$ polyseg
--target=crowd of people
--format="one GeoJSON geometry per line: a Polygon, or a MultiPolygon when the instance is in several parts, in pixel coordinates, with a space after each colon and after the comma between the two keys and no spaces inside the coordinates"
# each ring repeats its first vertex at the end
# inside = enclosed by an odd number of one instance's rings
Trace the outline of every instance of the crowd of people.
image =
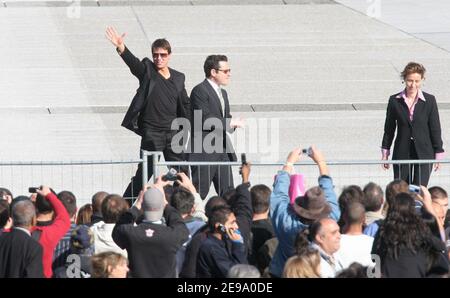
{"type": "Polygon", "coordinates": [[[132,206],[121,196],[101,191],[93,195],[91,203],[78,208],[76,196],[70,191],[56,192],[48,186],[42,186],[29,196],[14,196],[7,188],[0,188],[0,277],[90,278],[123,277],[211,278],[244,277],[291,278],[314,277],[447,277],[449,270],[448,242],[449,238],[448,200],[447,191],[437,186],[428,188],[420,186],[420,193],[410,192],[410,185],[403,180],[397,179],[389,183],[384,190],[373,181],[363,187],[352,185],[346,186],[338,196],[335,192],[332,177],[324,155],[313,145],[309,156],[317,165],[319,174],[318,183],[296,198],[290,198],[289,188],[295,165],[305,155],[299,147],[288,154],[285,164],[275,177],[272,188],[266,185],[251,185],[251,163],[243,164],[241,170],[242,182],[235,188],[229,188],[223,195],[211,197],[204,203],[192,181],[185,173],[179,172],[175,182],[159,177],[156,183],[145,186],[132,206]]]}

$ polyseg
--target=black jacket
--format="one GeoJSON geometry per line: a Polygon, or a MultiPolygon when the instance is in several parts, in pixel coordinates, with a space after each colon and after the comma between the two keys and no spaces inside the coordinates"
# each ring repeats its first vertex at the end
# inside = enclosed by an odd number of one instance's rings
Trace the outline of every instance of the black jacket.
{"type": "Polygon", "coordinates": [[[269,218],[267,219],[256,220],[252,222],[251,230],[252,236],[252,246],[251,253],[249,257],[249,262],[253,265],[257,265],[257,258],[258,252],[262,246],[266,243],[266,241],[276,236],[274,230],[271,220],[269,218]]]}
{"type": "Polygon", "coordinates": [[[220,160],[222,153],[212,152],[214,153],[208,153],[204,152],[203,143],[205,137],[213,133],[214,135],[213,141],[218,140],[219,144],[212,143],[212,146],[216,146],[222,148],[223,152],[227,153],[229,161],[236,161],[237,159],[235,152],[230,139],[226,132],[232,132],[235,130],[229,126],[231,118],[229,102],[227,92],[222,88],[222,93],[225,105],[225,116],[222,111],[220,100],[216,92],[206,78],[203,82],[194,87],[191,93],[191,127],[193,138],[191,138],[191,151],[190,160],[195,161],[215,161],[220,160]],[[205,125],[205,121],[209,119],[218,119],[221,124],[221,129],[217,129],[213,122],[209,125],[205,125]],[[196,114],[196,110],[201,112],[202,117],[201,126],[196,127],[195,122],[199,120],[194,118],[196,114]],[[198,152],[200,148],[202,152],[198,152]]]}
{"type": "Polygon", "coordinates": [[[4,232],[0,237],[0,278],[44,278],[42,260],[43,250],[41,246],[38,242],[25,232],[14,228],[9,232],[4,232]]]}
{"type": "MultiPolygon", "coordinates": [[[[141,61],[130,52],[128,48],[125,49],[121,56],[130,69],[131,73],[139,79],[139,86],[123,120],[121,125],[126,128],[143,137],[141,113],[145,107],[149,96],[154,87],[154,82],[153,78],[157,75],[157,71],[151,59],[145,58],[141,61]]],[[[171,77],[176,86],[179,95],[177,100],[177,117],[189,119],[191,118],[190,111],[190,101],[185,88],[185,76],[184,74],[173,69],[169,68],[171,77]]]]}
{"type": "Polygon", "coordinates": [[[134,207],[122,215],[113,230],[112,235],[113,239],[120,248],[127,250],[129,260],[130,274],[133,277],[143,277],[176,278],[176,254],[178,250],[189,237],[189,231],[183,221],[178,211],[169,205],[166,205],[164,212],[164,218],[167,225],[150,223],[144,221],[138,225],[134,226],[135,221],[139,215],[139,211],[134,207]]]}
{"type": "Polygon", "coordinates": [[[423,245],[415,251],[404,247],[400,247],[398,256],[394,260],[394,258],[386,254],[387,246],[382,244],[379,250],[377,250],[378,243],[380,242],[379,232],[377,232],[373,241],[372,254],[377,254],[380,258],[381,264],[379,264],[381,271],[382,277],[391,278],[420,278],[430,276],[437,274],[447,274],[449,271],[449,263],[444,243],[439,239],[433,236],[425,239],[423,245]]]}
{"type": "Polygon", "coordinates": [[[252,225],[253,211],[251,203],[251,197],[249,189],[250,185],[248,184],[240,184],[236,189],[236,195],[229,204],[231,207],[236,218],[237,223],[242,236],[244,240],[246,254],[251,254],[252,244],[251,227],[252,225]]]}
{"type": "MultiPolygon", "coordinates": [[[[245,255],[249,254],[251,250],[251,228],[253,212],[251,204],[251,199],[248,184],[242,184],[237,187],[237,193],[231,202],[228,202],[235,215],[238,226],[244,241],[244,251],[245,255]]],[[[192,238],[186,249],[185,260],[182,269],[180,273],[180,277],[185,278],[193,278],[197,276],[196,270],[198,254],[201,246],[207,238],[208,225],[203,226],[205,227],[200,228],[192,238]]]]}
{"type": "Polygon", "coordinates": [[[179,274],[181,278],[196,278],[196,270],[198,253],[203,242],[207,239],[207,235],[209,227],[206,223],[205,225],[196,232],[193,236],[186,249],[185,257],[182,268],[180,274],[179,274]]]}
{"type": "Polygon", "coordinates": [[[202,278],[226,278],[229,270],[233,266],[237,264],[247,264],[247,259],[244,245],[240,243],[234,243],[228,239],[220,240],[212,235],[209,234],[206,240],[204,241],[199,250],[196,269],[197,277],[202,278]]]}
{"type": "Polygon", "coordinates": [[[441,137],[441,130],[438,109],[435,97],[433,95],[423,92],[426,101],[418,100],[414,110],[413,121],[410,121],[408,108],[403,98],[397,98],[398,94],[392,95],[389,99],[386,115],[382,144],[382,148],[390,149],[397,128],[397,132],[392,159],[397,160],[410,159],[410,150],[411,138],[413,138],[416,151],[419,159],[435,159],[435,153],[444,152],[443,147],[443,143],[441,137]]]}

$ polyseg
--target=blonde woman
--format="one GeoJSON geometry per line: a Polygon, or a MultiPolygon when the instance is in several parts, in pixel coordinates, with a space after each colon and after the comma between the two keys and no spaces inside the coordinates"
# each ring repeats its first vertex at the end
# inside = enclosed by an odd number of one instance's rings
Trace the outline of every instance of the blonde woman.
{"type": "MultiPolygon", "coordinates": [[[[402,91],[391,96],[388,103],[382,143],[382,160],[388,160],[392,143],[394,142],[393,160],[418,160],[422,159],[429,160],[434,159],[438,160],[443,158],[444,154],[443,143],[441,136],[441,128],[437,103],[435,97],[431,94],[422,91],[422,86],[426,70],[424,66],[415,62],[410,62],[405,67],[401,74],[405,87],[402,91]],[[396,130],[396,139],[394,140],[396,130]]],[[[427,186],[428,184],[432,166],[431,164],[403,164],[393,166],[394,172],[394,179],[401,179],[410,184],[427,186]]],[[[434,167],[435,171],[439,169],[440,164],[435,162],[434,167]]],[[[389,164],[383,164],[385,169],[389,169],[389,164]]]]}
{"type": "Polygon", "coordinates": [[[128,260],[122,255],[116,252],[108,251],[92,256],[91,260],[92,264],[92,278],[126,278],[129,270],[128,265],[128,260]]]}
{"type": "Polygon", "coordinates": [[[284,269],[283,273],[283,277],[288,278],[320,278],[320,266],[321,260],[319,252],[316,249],[310,248],[303,251],[301,255],[295,255],[289,258],[286,263],[284,269]]]}

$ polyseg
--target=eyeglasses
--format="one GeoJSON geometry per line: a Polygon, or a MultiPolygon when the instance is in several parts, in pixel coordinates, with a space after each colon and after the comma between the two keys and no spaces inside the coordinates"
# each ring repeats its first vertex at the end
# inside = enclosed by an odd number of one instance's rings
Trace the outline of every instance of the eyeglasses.
{"type": "Polygon", "coordinates": [[[216,69],[216,71],[221,71],[225,74],[227,74],[231,72],[231,69],[216,69]]]}
{"type": "Polygon", "coordinates": [[[169,54],[167,53],[152,53],[153,58],[158,58],[159,56],[163,59],[167,58],[169,54]]]}

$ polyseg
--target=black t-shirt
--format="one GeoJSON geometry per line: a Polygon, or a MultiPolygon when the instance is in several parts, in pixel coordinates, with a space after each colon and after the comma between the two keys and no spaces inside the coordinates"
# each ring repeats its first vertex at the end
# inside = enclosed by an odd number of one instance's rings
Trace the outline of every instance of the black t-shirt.
{"type": "Polygon", "coordinates": [[[144,128],[155,128],[159,130],[164,130],[168,131],[171,130],[171,123],[177,116],[177,104],[178,92],[175,84],[172,79],[173,75],[169,79],[165,79],[161,74],[158,73],[153,79],[155,82],[154,88],[147,99],[147,103],[142,116],[142,123],[144,128]]]}
{"type": "Polygon", "coordinates": [[[261,220],[257,220],[253,221],[251,229],[253,235],[253,239],[252,248],[253,254],[256,254],[257,252],[264,243],[268,240],[276,236],[275,235],[274,229],[270,220],[271,219],[263,219],[261,220]]]}

